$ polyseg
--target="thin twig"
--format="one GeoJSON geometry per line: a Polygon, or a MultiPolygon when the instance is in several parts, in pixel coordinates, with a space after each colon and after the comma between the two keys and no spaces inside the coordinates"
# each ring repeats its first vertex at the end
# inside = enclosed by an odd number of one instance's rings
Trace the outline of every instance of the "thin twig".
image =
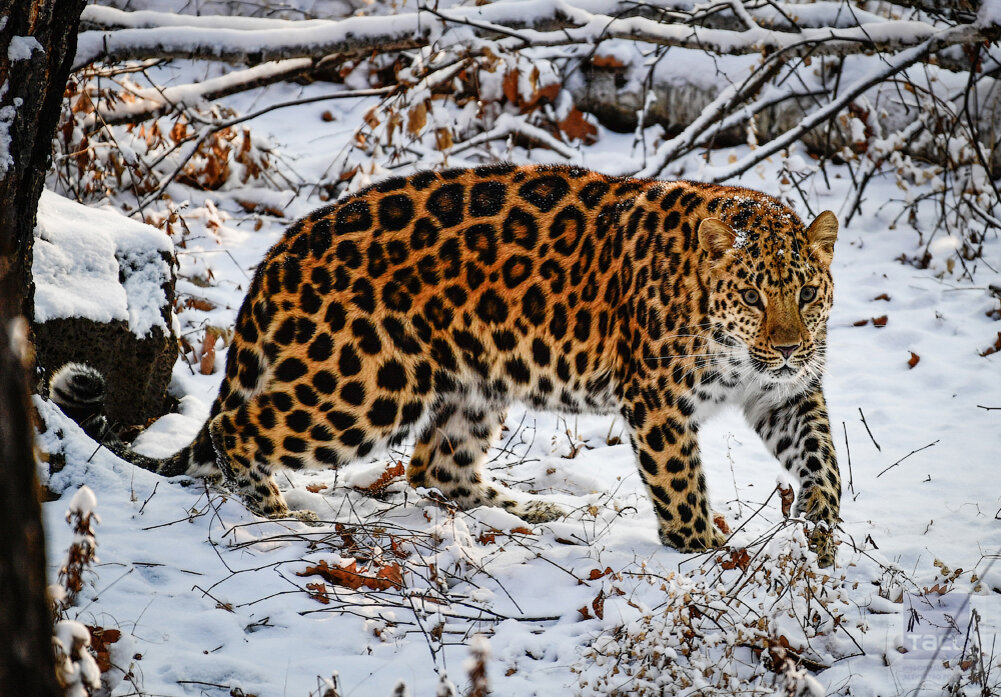
{"type": "Polygon", "coordinates": [[[865,427],[868,434],[874,445],[878,451],[881,451],[881,447],[876,441],[867,423],[863,412],[859,406],[858,410],[860,414],[862,422],[865,427]]]}
{"type": "Polygon", "coordinates": [[[853,484],[853,476],[849,443],[847,433],[846,425],[843,420],[843,425],[844,437],[846,446],[847,460],[849,472],[849,489],[854,496],[855,492],[853,484]]]}
{"type": "Polygon", "coordinates": [[[891,465],[887,467],[877,474],[875,478],[878,478],[887,471],[898,465],[912,455],[931,447],[937,444],[940,439],[938,439],[933,442],[912,451],[891,465]]]}

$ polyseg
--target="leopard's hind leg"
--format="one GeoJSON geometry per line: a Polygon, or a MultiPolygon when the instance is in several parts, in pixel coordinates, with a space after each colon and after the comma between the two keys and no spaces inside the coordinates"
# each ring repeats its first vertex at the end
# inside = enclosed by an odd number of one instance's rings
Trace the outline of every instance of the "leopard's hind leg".
{"type": "Polygon", "coordinates": [[[525,494],[515,492],[493,480],[485,470],[484,465],[489,448],[498,436],[506,416],[506,405],[484,399],[475,392],[461,391],[443,397],[438,403],[428,425],[418,437],[408,469],[408,479],[413,486],[435,488],[464,510],[484,505],[501,507],[530,523],[550,521],[566,515],[566,511],[556,504],[525,494]]]}
{"type": "Polygon", "coordinates": [[[318,519],[314,512],[306,510],[290,511],[284,498],[273,479],[274,471],[284,468],[298,470],[307,467],[335,467],[359,456],[361,447],[372,448],[371,444],[358,443],[357,447],[349,448],[336,440],[336,432],[327,421],[303,409],[296,409],[288,395],[279,392],[259,394],[232,409],[222,411],[212,418],[209,428],[218,463],[227,480],[250,510],[268,518],[295,517],[308,522],[318,519]]]}

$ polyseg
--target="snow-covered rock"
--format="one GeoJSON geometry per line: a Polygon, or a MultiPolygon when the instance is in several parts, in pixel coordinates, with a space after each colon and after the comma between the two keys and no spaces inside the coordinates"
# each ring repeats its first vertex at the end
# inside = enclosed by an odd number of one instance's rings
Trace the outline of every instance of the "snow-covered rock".
{"type": "Polygon", "coordinates": [[[174,254],[171,239],[154,227],[127,218],[111,208],[99,209],[82,205],[45,190],[39,202],[33,254],[32,273],[35,286],[34,329],[38,363],[45,375],[68,361],[85,361],[103,372],[109,381],[107,408],[112,421],[122,425],[144,423],[150,417],[162,413],[164,394],[176,356],[176,338],[172,308],[174,292],[174,254]]]}

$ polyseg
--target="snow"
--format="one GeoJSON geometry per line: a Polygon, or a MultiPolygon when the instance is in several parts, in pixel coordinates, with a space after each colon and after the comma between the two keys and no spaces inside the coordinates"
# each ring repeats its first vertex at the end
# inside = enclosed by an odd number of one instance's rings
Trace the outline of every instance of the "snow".
{"type": "Polygon", "coordinates": [[[77,515],[83,518],[89,517],[93,515],[96,509],[97,501],[96,496],[90,488],[85,485],[80,487],[70,500],[68,511],[69,515],[77,515]]]}
{"type": "MultiPolygon", "coordinates": [[[[539,493],[573,509],[566,519],[532,527],[505,511],[487,508],[458,513],[398,479],[377,495],[354,490],[376,481],[389,463],[409,458],[409,445],[338,470],[283,474],[276,479],[293,507],[311,508],[326,522],[315,528],[293,521],[264,521],[247,512],[238,499],[183,477],[167,480],[126,464],[95,444],[49,403],[36,397],[35,404],[48,427],[39,442],[45,452],[63,452],[67,466],[42,478],[59,499],[44,504],[52,578],[74,536],[63,518],[81,484],[96,492],[102,523],[95,533],[102,555],[70,616],[88,624],[122,629],[109,680],[113,697],[142,694],[277,694],[304,697],[334,674],[344,695],[388,696],[402,679],[412,695],[434,695],[443,673],[465,693],[471,640],[478,634],[489,647],[487,671],[493,695],[588,694],[580,680],[611,675],[634,628],[650,630],[638,648],[662,651],[666,661],[749,673],[762,665],[749,651],[685,656],[674,622],[693,589],[719,604],[738,568],[714,585],[698,572],[715,562],[664,548],[657,540],[652,506],[643,488],[621,420],[510,410],[503,440],[490,454],[490,472],[518,491],[539,493]],[[348,588],[304,573],[323,561],[336,568],[402,568],[403,589],[348,588]],[[603,593],[603,618],[594,610],[603,593]]],[[[791,675],[810,694],[893,695],[915,690],[930,659],[910,651],[903,597],[942,584],[977,611],[987,647],[1001,624],[1001,491],[996,487],[1001,430],[1001,408],[1001,353],[981,356],[1001,328],[988,314],[999,306],[987,287],[999,276],[977,261],[972,279],[945,264],[960,243],[939,230],[932,266],[921,270],[896,260],[922,252],[918,235],[885,203],[902,195],[893,176],[873,178],[859,216],[841,231],[832,266],[837,290],[830,326],[826,391],[844,484],[838,565],[823,583],[845,618],[839,629],[796,623],[807,601],[797,596],[772,607],[777,584],[746,585],[742,597],[794,646],[810,645],[830,668],[791,675]]],[[[246,188],[208,194],[172,184],[169,191],[192,230],[179,257],[181,297],[211,299],[213,309],[186,308],[178,315],[183,329],[196,339],[203,325],[230,327],[254,267],[288,222],[323,203],[311,186],[280,193],[246,188]],[[247,214],[236,200],[263,201],[285,214],[285,220],[247,214]]],[[[713,508],[727,516],[736,546],[750,545],[770,560],[789,554],[812,568],[798,527],[784,523],[772,493],[782,470],[738,414],[727,412],[702,427],[702,449],[713,508]]],[[[320,181],[374,101],[347,100],[291,108],[253,121],[255,134],[272,134],[305,182],[320,181]]],[[[106,289],[116,248],[102,235],[84,244],[80,228],[112,229],[59,200],[55,218],[48,193],[42,205],[80,257],[51,260],[68,267],[39,289],[69,306],[97,293],[113,299],[119,317],[130,301],[106,289]],[[91,285],[71,293],[55,293],[71,280],[91,285]]],[[[162,457],[190,441],[205,417],[223,374],[200,375],[182,359],[175,368],[171,392],[182,399],[180,411],[156,421],[138,440],[137,450],[162,457]]],[[[633,155],[632,136],[600,131],[599,142],[579,156],[588,167],[621,172],[633,155]]],[[[815,177],[806,193],[812,210],[840,210],[848,199],[851,171],[828,163],[827,178],[815,177]]],[[[227,101],[239,114],[284,100],[323,94],[326,87],[277,84],[227,101]]],[[[732,183],[778,193],[782,162],[764,162],[732,183]]],[[[986,234],[982,260],[999,269],[1001,242],[996,233],[986,234]]],[[[678,162],[679,176],[696,177],[705,163],[695,155],[678,162]]],[[[511,146],[506,152],[518,162],[558,156],[511,146]]],[[[923,689],[936,694],[950,677],[935,665],[923,689]]],[[[748,156],[748,147],[712,152],[714,164],[748,156]]],[[[796,147],[785,161],[798,172],[813,161],[796,147]]],[[[176,79],[186,85],[203,76],[188,65],[176,79]]],[[[377,161],[374,178],[389,172],[393,162],[377,161]]],[[[732,626],[715,636],[725,643],[738,635],[732,626]]],[[[700,685],[670,693],[698,694],[700,685]]],[[[496,127],[522,127],[511,118],[496,127]]],[[[918,222],[935,220],[929,207],[918,222]]],[[[35,251],[48,252],[42,236],[35,251]]]]}
{"type": "Polygon", "coordinates": [[[153,327],[167,328],[161,311],[167,301],[162,285],[171,273],[168,263],[161,255],[173,253],[173,245],[164,234],[152,226],[132,220],[110,208],[102,209],[85,206],[45,190],[39,202],[32,269],[35,285],[35,319],[39,322],[71,317],[82,317],[103,323],[119,320],[126,322],[130,330],[139,337],[147,336],[153,327]]]}
{"type": "Polygon", "coordinates": [[[36,50],[43,50],[41,45],[33,36],[13,36],[8,46],[8,60],[13,61],[25,60],[30,59],[32,52],[36,50]]]}
{"type": "Polygon", "coordinates": [[[56,623],[53,644],[57,652],[57,672],[64,686],[66,697],[89,697],[92,690],[100,687],[100,671],[96,661],[85,648],[90,645],[90,633],[84,624],[70,620],[61,620],[56,623]]]}
{"type": "MultiPolygon", "coordinates": [[[[236,58],[249,54],[286,58],[305,57],[325,51],[331,54],[346,47],[378,46],[407,41],[420,45],[432,44],[451,31],[469,31],[470,21],[480,26],[500,25],[519,29],[518,35],[500,42],[521,46],[526,41],[533,45],[565,44],[568,37],[579,43],[597,43],[610,36],[631,36],[660,44],[715,48],[722,52],[757,54],[763,50],[774,51],[801,45],[803,41],[901,43],[913,44],[943,32],[933,24],[916,20],[889,22],[866,12],[845,28],[807,27],[800,32],[774,31],[755,23],[743,32],[661,22],[642,16],[618,17],[619,3],[607,3],[590,11],[565,0],[524,0],[473,6],[452,7],[443,12],[404,11],[397,14],[378,16],[355,16],[337,21],[285,22],[281,20],[239,19],[182,15],[164,20],[162,26],[152,26],[155,13],[143,13],[139,18],[128,18],[124,12],[116,22],[113,11],[103,12],[110,21],[132,27],[111,32],[99,30],[84,31],[79,36],[75,66],[88,65],[106,53],[128,55],[133,51],[167,55],[182,55],[211,46],[211,56],[236,58]],[[550,32],[535,30],[556,23],[571,23],[567,29],[550,32]]],[[[835,12],[841,22],[849,21],[835,12]]]]}
{"type": "MultiPolygon", "coordinates": [[[[12,142],[10,130],[16,116],[17,110],[15,105],[6,105],[0,108],[0,178],[4,177],[13,165],[14,161],[10,151],[10,147],[12,142]]],[[[0,87],[0,98],[6,95],[9,88],[9,82],[4,80],[0,87]]],[[[15,102],[21,102],[21,98],[15,98],[15,102]]]]}
{"type": "Polygon", "coordinates": [[[987,27],[1001,25],[1001,0],[983,0],[977,14],[977,25],[987,27]]]}

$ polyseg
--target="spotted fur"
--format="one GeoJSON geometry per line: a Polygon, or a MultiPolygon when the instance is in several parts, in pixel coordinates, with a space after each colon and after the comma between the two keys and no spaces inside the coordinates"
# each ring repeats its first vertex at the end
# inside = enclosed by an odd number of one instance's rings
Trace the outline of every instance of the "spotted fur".
{"type": "Polygon", "coordinates": [[[537,409],[622,415],[628,424],[641,475],[651,495],[663,543],[688,551],[717,547],[724,539],[712,520],[698,446],[699,424],[726,403],[738,405],[781,463],[801,483],[798,512],[820,524],[817,541],[823,563],[834,560],[827,530],[838,520],[840,482],[821,383],[832,286],[829,267],[838,225],[832,213],[824,213],[807,229],[795,214],[773,198],[745,189],[688,182],[659,182],[610,177],[578,168],[500,165],[391,178],[318,211],[292,225],[260,265],[239,313],[223,381],[209,420],[193,443],[167,460],[152,461],[122,450],[131,460],[167,475],[223,473],[253,510],[273,518],[289,512],[271,477],[280,468],[337,467],[412,435],[416,442],[406,475],[413,486],[435,487],[462,508],[498,504],[533,522],[561,516],[558,506],[515,494],[489,478],[482,464],[512,401],[519,400],[537,409]]]}

